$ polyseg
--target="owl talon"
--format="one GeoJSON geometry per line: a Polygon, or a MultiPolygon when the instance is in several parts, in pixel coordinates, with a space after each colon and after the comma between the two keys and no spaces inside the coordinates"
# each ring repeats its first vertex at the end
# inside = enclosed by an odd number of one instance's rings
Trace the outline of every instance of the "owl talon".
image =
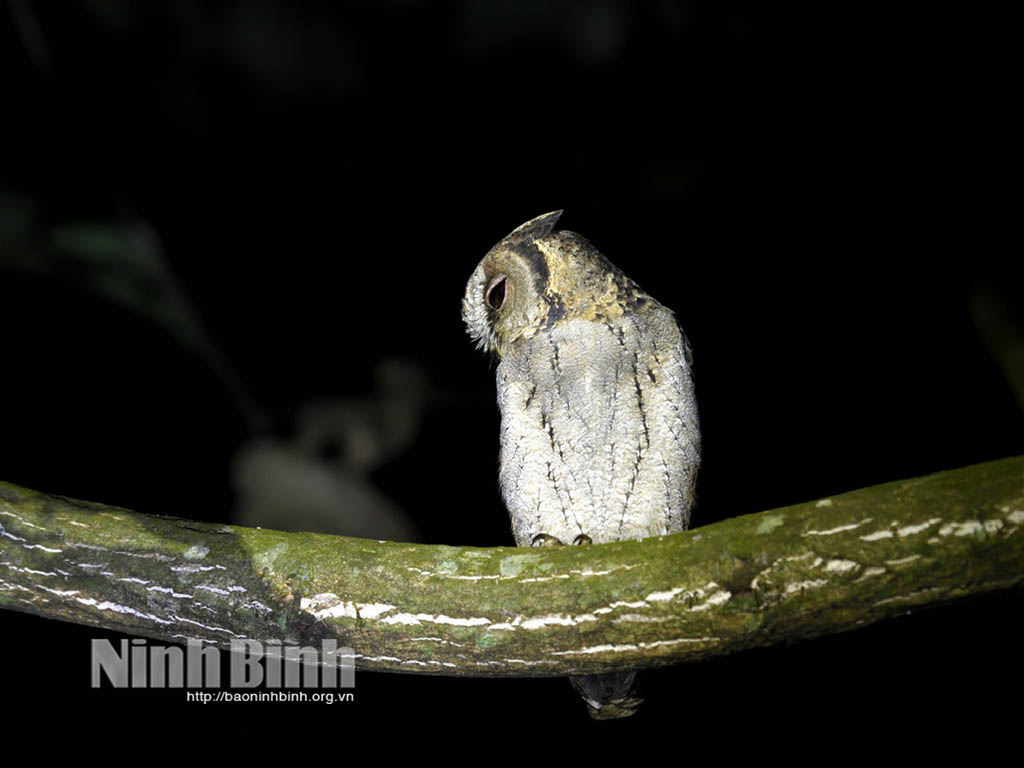
{"type": "Polygon", "coordinates": [[[536,547],[550,547],[563,546],[563,543],[557,538],[548,534],[541,533],[538,534],[532,539],[531,546],[536,547]]]}
{"type": "Polygon", "coordinates": [[[573,542],[573,546],[588,545],[592,544],[592,539],[588,535],[580,533],[574,540],[573,542]]]}

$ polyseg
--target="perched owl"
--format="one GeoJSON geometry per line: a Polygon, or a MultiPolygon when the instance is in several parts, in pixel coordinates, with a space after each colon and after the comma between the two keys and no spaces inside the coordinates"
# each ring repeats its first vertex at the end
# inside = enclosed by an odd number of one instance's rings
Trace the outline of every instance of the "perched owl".
{"type": "MultiPolygon", "coordinates": [[[[497,396],[501,414],[499,481],[517,545],[586,544],[641,538],[681,531],[688,525],[701,453],[698,417],[690,370],[690,348],[672,313],[648,295],[576,232],[554,230],[560,211],[546,214],[521,225],[489,251],[469,279],[462,305],[463,320],[480,348],[497,354],[497,396]]],[[[641,701],[635,696],[634,672],[571,677],[597,719],[630,715],[641,701]]]]}

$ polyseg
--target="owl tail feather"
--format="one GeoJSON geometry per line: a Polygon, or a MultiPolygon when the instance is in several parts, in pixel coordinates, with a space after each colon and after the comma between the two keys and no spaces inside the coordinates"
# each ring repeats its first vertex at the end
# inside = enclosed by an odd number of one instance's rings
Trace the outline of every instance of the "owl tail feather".
{"type": "Polygon", "coordinates": [[[643,700],[637,695],[638,691],[635,671],[589,675],[570,676],[569,681],[587,703],[591,717],[598,720],[622,718],[635,714],[643,700]]]}

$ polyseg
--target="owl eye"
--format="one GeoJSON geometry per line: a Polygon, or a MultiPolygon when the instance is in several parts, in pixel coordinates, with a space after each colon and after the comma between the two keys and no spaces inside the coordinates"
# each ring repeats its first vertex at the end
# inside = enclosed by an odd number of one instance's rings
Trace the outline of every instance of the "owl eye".
{"type": "Polygon", "coordinates": [[[500,310],[506,298],[507,276],[503,275],[499,275],[492,279],[488,285],[485,294],[485,300],[488,305],[495,310],[500,310]]]}

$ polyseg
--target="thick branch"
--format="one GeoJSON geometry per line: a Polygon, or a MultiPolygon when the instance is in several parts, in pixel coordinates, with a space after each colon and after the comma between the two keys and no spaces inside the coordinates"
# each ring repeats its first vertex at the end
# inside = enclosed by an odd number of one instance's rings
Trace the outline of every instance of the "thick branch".
{"type": "Polygon", "coordinates": [[[733,519],[680,534],[634,542],[555,549],[479,548],[399,544],[316,534],[294,534],[143,515],[118,508],[52,496],[0,483],[0,607],[175,642],[197,637],[224,647],[234,638],[317,646],[325,637],[356,650],[358,666],[370,669],[472,676],[542,676],[669,664],[842,631],[932,604],[1021,585],[1024,572],[1024,456],[860,490],[822,500],[733,519]]]}

